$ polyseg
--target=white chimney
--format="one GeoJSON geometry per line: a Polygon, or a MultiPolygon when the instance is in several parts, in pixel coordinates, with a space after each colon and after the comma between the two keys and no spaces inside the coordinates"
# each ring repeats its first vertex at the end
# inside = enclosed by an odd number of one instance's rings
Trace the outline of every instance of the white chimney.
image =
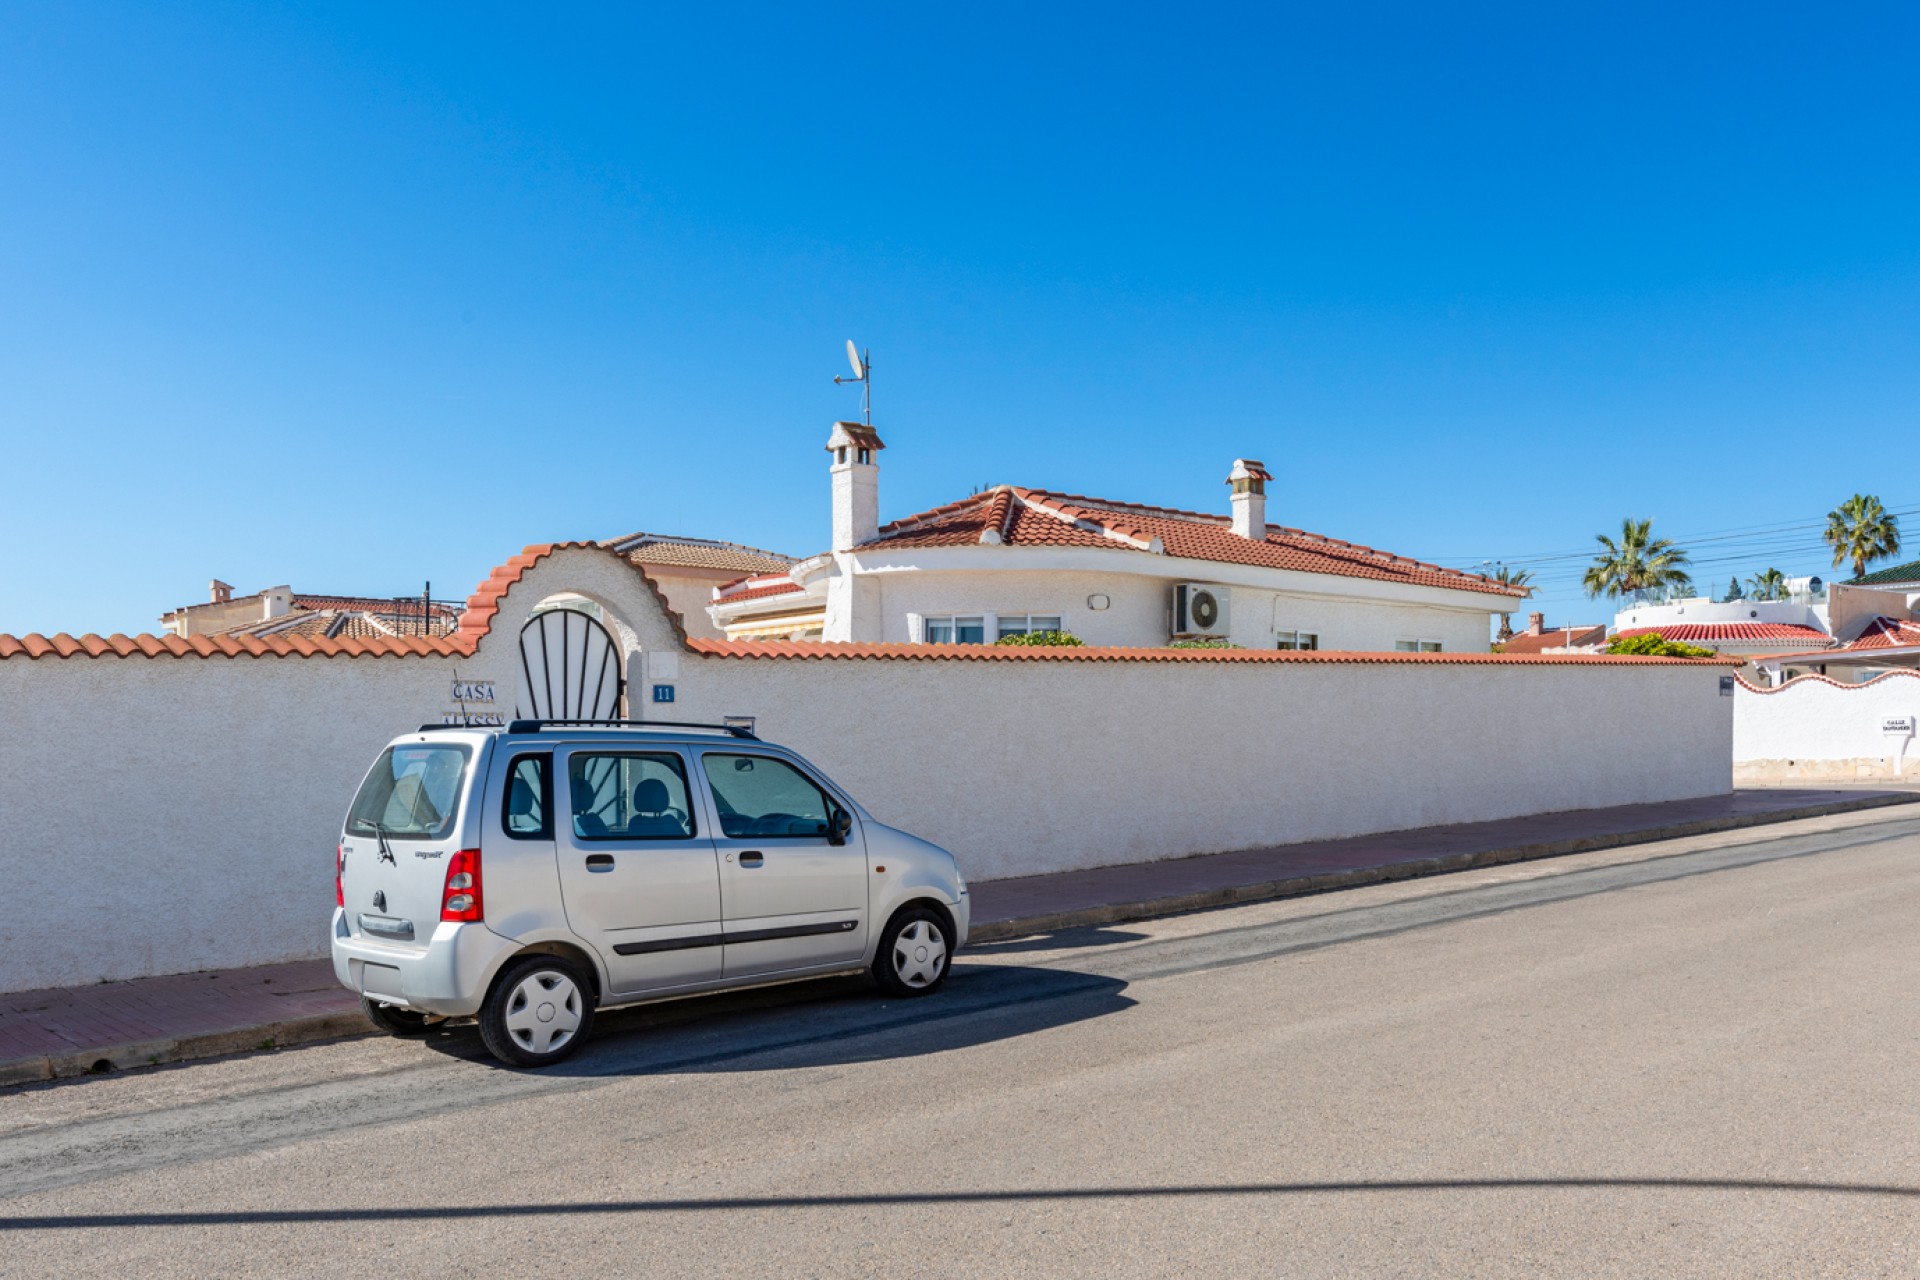
{"type": "Polygon", "coordinates": [[[871,539],[878,533],[877,454],[885,446],[871,425],[842,421],[835,423],[826,448],[830,455],[830,474],[832,482],[832,551],[846,551],[871,539]]]}
{"type": "Polygon", "coordinates": [[[261,594],[263,607],[262,616],[263,620],[270,620],[285,616],[291,612],[291,604],[292,594],[290,586],[282,585],[264,590],[261,594]]]}
{"type": "Polygon", "coordinates": [[[1247,459],[1236,459],[1227,483],[1231,486],[1232,530],[1236,535],[1250,540],[1264,541],[1267,535],[1265,483],[1272,478],[1260,461],[1247,459]]]}

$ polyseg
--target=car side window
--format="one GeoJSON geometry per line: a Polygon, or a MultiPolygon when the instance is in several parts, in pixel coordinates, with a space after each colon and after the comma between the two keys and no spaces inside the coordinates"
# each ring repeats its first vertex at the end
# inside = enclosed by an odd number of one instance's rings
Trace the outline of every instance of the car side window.
{"type": "Polygon", "coordinates": [[[790,764],[768,756],[714,752],[702,756],[722,830],[727,837],[823,837],[830,834],[832,813],[838,808],[815,783],[790,764]]]}
{"type": "Polygon", "coordinates": [[[695,831],[684,766],[678,754],[617,752],[574,752],[567,761],[573,832],[577,838],[631,840],[691,838],[695,831]]]}
{"type": "Polygon", "coordinates": [[[508,836],[521,839],[551,839],[553,834],[551,822],[551,754],[528,754],[516,757],[509,766],[503,814],[503,828],[508,836]]]}

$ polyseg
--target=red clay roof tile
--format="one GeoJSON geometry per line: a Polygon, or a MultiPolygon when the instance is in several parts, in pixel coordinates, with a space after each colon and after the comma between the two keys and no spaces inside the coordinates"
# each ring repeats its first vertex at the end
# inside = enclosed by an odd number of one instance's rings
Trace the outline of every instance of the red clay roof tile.
{"type": "Polygon", "coordinates": [[[1011,546],[1097,546],[1158,552],[1174,557],[1522,597],[1526,591],[1483,577],[1282,526],[1270,526],[1263,541],[1244,539],[1232,533],[1230,517],[1147,506],[1048,491],[1003,486],[887,524],[861,550],[977,543],[988,529],[999,530],[1002,542],[1011,546]]]}
{"type": "Polygon", "coordinates": [[[1794,624],[1737,621],[1663,625],[1621,629],[1617,634],[1624,639],[1647,634],[1657,634],[1670,641],[1699,644],[1718,642],[1738,642],[1782,640],[1815,643],[1828,639],[1827,634],[1816,628],[1794,624]]]}
{"type": "Polygon", "coordinates": [[[743,601],[791,595],[801,592],[801,588],[789,578],[766,582],[757,582],[753,585],[731,589],[724,587],[719,589],[722,594],[715,595],[715,603],[729,604],[743,601]]]}
{"type": "Polygon", "coordinates": [[[1538,634],[1520,632],[1502,644],[1503,652],[1510,654],[1538,653],[1545,649],[1604,644],[1607,639],[1607,628],[1604,623],[1588,626],[1578,626],[1549,629],[1538,634]]]}
{"type": "Polygon", "coordinates": [[[1854,640],[1840,647],[1840,651],[1859,651],[1920,645],[1920,622],[1907,621],[1881,616],[1876,618],[1854,640]]]}

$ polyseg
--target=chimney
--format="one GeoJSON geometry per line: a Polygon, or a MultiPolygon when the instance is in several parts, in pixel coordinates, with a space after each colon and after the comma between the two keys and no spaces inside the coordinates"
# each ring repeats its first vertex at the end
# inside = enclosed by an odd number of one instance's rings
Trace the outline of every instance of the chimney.
{"type": "Polygon", "coordinates": [[[266,589],[261,594],[263,620],[270,620],[285,616],[291,612],[291,600],[292,594],[290,586],[283,585],[266,589]]]}
{"type": "Polygon", "coordinates": [[[233,587],[227,583],[216,579],[209,582],[210,603],[218,604],[230,603],[232,597],[233,587]]]}
{"type": "Polygon", "coordinates": [[[1544,614],[1540,612],[1533,612],[1528,615],[1529,621],[1527,635],[1537,636],[1542,634],[1544,627],[1544,614]]]}
{"type": "Polygon", "coordinates": [[[830,473],[832,485],[832,551],[846,551],[873,538],[878,532],[877,453],[885,446],[871,425],[842,421],[834,423],[826,448],[830,455],[830,473]]]}
{"type": "Polygon", "coordinates": [[[1267,533],[1265,483],[1272,478],[1260,461],[1237,458],[1227,482],[1231,486],[1232,530],[1236,535],[1250,540],[1265,541],[1267,533]]]}

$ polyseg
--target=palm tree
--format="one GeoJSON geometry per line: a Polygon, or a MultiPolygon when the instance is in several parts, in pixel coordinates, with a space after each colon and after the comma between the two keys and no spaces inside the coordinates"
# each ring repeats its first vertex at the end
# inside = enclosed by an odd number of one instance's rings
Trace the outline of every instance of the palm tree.
{"type": "Polygon", "coordinates": [[[1759,601],[1771,601],[1783,598],[1786,593],[1786,576],[1776,568],[1769,568],[1748,578],[1748,586],[1752,593],[1752,598],[1759,601]]]}
{"type": "Polygon", "coordinates": [[[1616,598],[1649,589],[1664,588],[1688,589],[1692,580],[1684,567],[1690,562],[1687,554],[1667,539],[1654,539],[1650,533],[1651,521],[1625,518],[1619,543],[1605,534],[1595,535],[1603,550],[1584,574],[1583,585],[1590,597],[1606,596],[1616,598]]]}
{"type": "MultiPolygon", "coordinates": [[[[1502,564],[1492,576],[1494,580],[1504,585],[1524,589],[1525,597],[1531,597],[1534,593],[1534,589],[1530,584],[1533,576],[1530,570],[1514,569],[1502,564]]],[[[1510,612],[1503,612],[1497,638],[1500,643],[1504,643],[1513,637],[1510,612]]]]}
{"type": "Polygon", "coordinates": [[[1887,513],[1877,496],[1856,494],[1829,514],[1824,539],[1833,549],[1832,565],[1836,568],[1851,559],[1855,578],[1864,576],[1868,564],[1877,559],[1898,553],[1900,544],[1897,518],[1887,513]]]}

